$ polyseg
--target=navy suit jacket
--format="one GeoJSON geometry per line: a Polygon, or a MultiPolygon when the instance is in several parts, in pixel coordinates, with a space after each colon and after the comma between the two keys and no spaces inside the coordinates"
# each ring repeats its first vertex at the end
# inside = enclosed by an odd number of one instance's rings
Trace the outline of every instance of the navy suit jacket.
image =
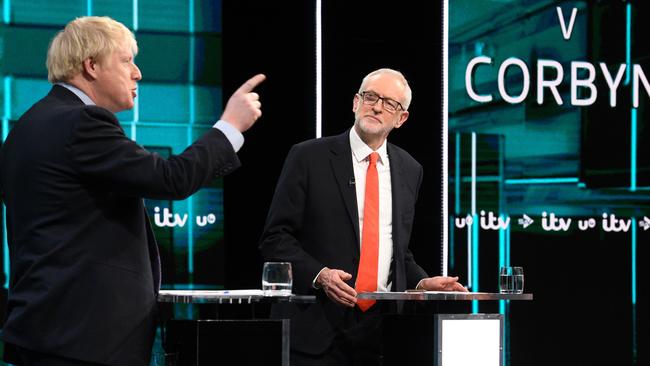
{"type": "MultiPolygon", "coordinates": [[[[299,305],[284,303],[273,305],[272,317],[291,319],[291,336],[292,348],[309,354],[320,354],[328,348],[337,332],[346,308],[329,300],[322,290],[315,290],[311,283],[323,267],[343,270],[353,275],[348,284],[354,288],[360,254],[358,214],[350,143],[348,131],[340,135],[307,141],[293,146],[286,159],[270,208],[260,245],[261,253],[265,260],[291,262],[293,273],[293,292],[299,294],[313,294],[317,296],[317,304],[299,305]]],[[[390,278],[393,291],[403,291],[408,288],[414,288],[421,279],[427,277],[426,272],[416,264],[408,247],[413,223],[415,205],[423,174],[421,165],[405,151],[390,143],[386,147],[390,161],[392,192],[392,225],[393,253],[390,278]]]]}
{"type": "Polygon", "coordinates": [[[11,268],[7,317],[1,336],[4,341],[30,350],[97,363],[116,365],[148,365],[156,326],[156,296],[159,286],[160,270],[156,244],[143,203],[143,198],[181,199],[193,193],[216,177],[224,175],[239,166],[239,161],[231,145],[221,131],[213,128],[179,155],[166,159],[145,150],[127,137],[113,113],[97,106],[86,106],[75,94],[60,86],[54,86],[50,92],[23,115],[11,131],[0,152],[0,188],[6,209],[11,268]]]}

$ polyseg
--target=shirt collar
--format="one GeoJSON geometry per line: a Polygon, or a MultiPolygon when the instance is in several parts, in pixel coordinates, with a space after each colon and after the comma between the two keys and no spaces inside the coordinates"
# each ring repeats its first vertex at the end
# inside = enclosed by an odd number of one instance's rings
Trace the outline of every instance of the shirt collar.
{"type": "Polygon", "coordinates": [[[87,105],[95,105],[94,101],[86,94],[83,91],[72,85],[64,82],[58,82],[55,84],[63,87],[69,90],[82,100],[82,102],[87,105]]]}
{"type": "MultiPolygon", "coordinates": [[[[350,130],[350,144],[354,160],[359,163],[367,158],[373,151],[360,137],[357,133],[353,126],[350,130]]],[[[388,161],[387,148],[386,139],[382,144],[376,151],[380,155],[378,160],[382,165],[386,165],[388,161]]]]}

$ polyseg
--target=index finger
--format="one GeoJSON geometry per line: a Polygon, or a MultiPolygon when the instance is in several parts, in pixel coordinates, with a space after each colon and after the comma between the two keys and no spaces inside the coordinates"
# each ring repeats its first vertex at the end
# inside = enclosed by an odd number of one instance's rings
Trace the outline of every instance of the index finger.
{"type": "Polygon", "coordinates": [[[237,89],[236,93],[247,93],[251,91],[267,78],[264,74],[257,74],[248,80],[237,89]]]}

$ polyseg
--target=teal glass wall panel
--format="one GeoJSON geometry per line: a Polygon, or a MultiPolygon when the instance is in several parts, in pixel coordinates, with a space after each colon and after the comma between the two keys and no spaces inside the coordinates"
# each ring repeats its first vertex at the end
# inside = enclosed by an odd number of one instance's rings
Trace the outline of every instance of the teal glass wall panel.
{"type": "Polygon", "coordinates": [[[11,119],[16,120],[34,104],[34,96],[44,96],[48,93],[52,86],[46,80],[40,79],[33,79],[16,78],[12,79],[11,112],[11,119]]]}
{"type": "Polygon", "coordinates": [[[189,14],[190,1],[186,0],[168,0],[164,2],[153,0],[138,0],[139,25],[139,29],[150,31],[161,31],[184,32],[190,31],[190,18],[189,14]]]}
{"type": "Polygon", "coordinates": [[[46,55],[48,46],[58,30],[54,28],[3,27],[0,32],[2,39],[2,49],[1,70],[3,75],[25,76],[42,78],[47,81],[46,55]]]}
{"type": "Polygon", "coordinates": [[[108,16],[122,23],[131,29],[133,29],[134,18],[133,9],[133,0],[92,0],[91,3],[92,11],[91,15],[104,16],[108,16]]]}
{"type": "Polygon", "coordinates": [[[121,125],[124,131],[126,136],[131,139],[134,139],[134,137],[132,133],[134,131],[133,126],[134,126],[134,122],[121,122],[121,125]]]}
{"type": "Polygon", "coordinates": [[[143,77],[143,81],[149,82],[153,81],[164,82],[187,83],[189,80],[189,64],[190,42],[188,35],[178,34],[168,34],[138,33],[137,37],[139,49],[139,53],[135,61],[141,70],[143,77]]]}
{"type": "Polygon", "coordinates": [[[87,0],[69,0],[63,1],[41,0],[4,0],[10,1],[11,7],[11,21],[17,23],[23,23],[43,25],[53,25],[62,26],[78,16],[82,15],[86,15],[87,7],[87,0]]]}
{"type": "Polygon", "coordinates": [[[133,109],[132,110],[128,110],[120,112],[119,111],[116,115],[119,121],[124,122],[129,122],[134,121],[135,113],[133,109]]]}
{"type": "Polygon", "coordinates": [[[190,112],[189,87],[185,85],[173,84],[140,83],[138,89],[139,97],[139,121],[173,122],[189,123],[190,119],[190,112]]]}
{"type": "Polygon", "coordinates": [[[194,3],[194,32],[211,32],[222,33],[221,0],[195,0],[194,3]]]}
{"type": "Polygon", "coordinates": [[[136,140],[139,144],[146,146],[163,147],[170,148],[172,154],[177,154],[183,151],[188,145],[189,136],[190,132],[188,126],[182,125],[163,126],[159,125],[151,125],[144,123],[138,123],[136,129],[137,133],[136,140]]]}
{"type": "Polygon", "coordinates": [[[194,121],[196,123],[214,124],[219,116],[222,109],[222,91],[221,87],[202,87],[196,86],[194,93],[195,93],[194,98],[196,102],[194,121]]]}
{"type": "Polygon", "coordinates": [[[201,56],[195,58],[193,63],[194,77],[194,83],[202,85],[221,85],[222,65],[222,39],[221,34],[200,34],[195,37],[195,54],[201,56]]]}

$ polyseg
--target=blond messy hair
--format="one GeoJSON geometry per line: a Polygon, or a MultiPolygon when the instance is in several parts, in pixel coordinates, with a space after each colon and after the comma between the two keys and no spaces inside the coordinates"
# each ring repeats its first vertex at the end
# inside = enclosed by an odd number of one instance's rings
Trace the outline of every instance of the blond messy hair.
{"type": "Polygon", "coordinates": [[[382,74],[390,74],[396,76],[403,85],[405,89],[404,101],[400,101],[405,111],[406,109],[407,111],[411,103],[412,97],[412,92],[407,80],[404,75],[400,72],[396,70],[388,68],[382,68],[371,72],[363,78],[362,82],[359,89],[359,93],[363,92],[367,83],[368,79],[375,75],[382,74]]]}
{"type": "Polygon", "coordinates": [[[77,18],[66,25],[66,27],[55,36],[51,42],[48,51],[46,64],[48,71],[48,79],[51,83],[66,82],[83,71],[83,61],[91,57],[95,62],[101,63],[116,49],[125,42],[136,56],[138,49],[134,34],[125,26],[109,17],[86,16],[77,18]]]}

